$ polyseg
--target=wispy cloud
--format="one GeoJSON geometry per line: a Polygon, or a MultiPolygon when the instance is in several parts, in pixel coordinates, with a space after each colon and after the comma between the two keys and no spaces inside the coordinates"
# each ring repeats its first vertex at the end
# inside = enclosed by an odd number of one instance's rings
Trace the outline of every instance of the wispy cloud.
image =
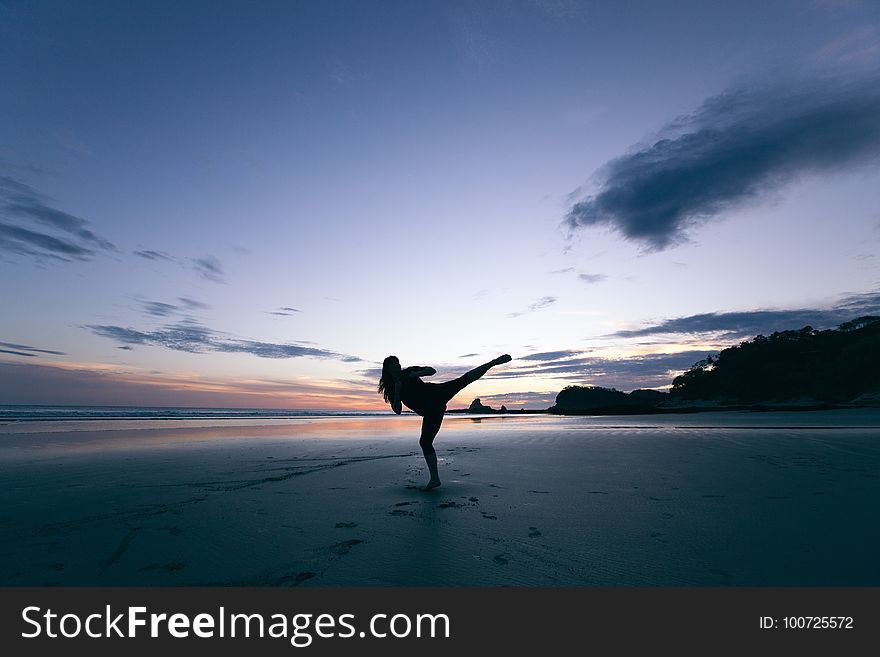
{"type": "Polygon", "coordinates": [[[286,317],[292,315],[303,312],[300,310],[295,308],[289,307],[281,307],[273,311],[269,311],[269,314],[277,316],[286,317]]]}
{"type": "Polygon", "coordinates": [[[145,312],[150,315],[158,317],[167,317],[175,314],[179,311],[179,307],[175,305],[162,302],[150,301],[144,301],[142,304],[145,312]]]}
{"type": "Polygon", "coordinates": [[[37,357],[41,354],[58,355],[65,355],[65,352],[43,349],[16,343],[0,342],[0,353],[4,353],[13,355],[31,357],[37,357]]]}
{"type": "Polygon", "coordinates": [[[560,350],[558,351],[552,351],[535,353],[523,356],[518,356],[517,361],[541,361],[541,362],[558,360],[564,358],[570,358],[582,352],[567,350],[560,350]]]}
{"type": "Polygon", "coordinates": [[[140,305],[145,314],[154,317],[170,317],[210,308],[208,305],[192,298],[184,297],[177,298],[178,303],[171,303],[135,297],[135,299],[140,305]]]}
{"type": "Polygon", "coordinates": [[[661,250],[685,240],[692,226],[711,220],[728,209],[761,197],[803,175],[827,172],[875,161],[880,155],[880,79],[877,74],[858,79],[841,80],[819,79],[734,89],[705,101],[696,111],[667,125],[657,139],[607,163],[597,176],[598,192],[571,205],[565,220],[571,229],[608,224],[629,240],[637,242],[652,250],[661,250]]]}
{"type": "Polygon", "coordinates": [[[0,176],[0,250],[31,257],[40,260],[50,259],[66,261],[91,260],[100,252],[116,252],[116,247],[108,240],[95,233],[87,221],[51,206],[46,197],[26,184],[7,176],[0,176]]]}
{"type": "Polygon", "coordinates": [[[614,333],[613,337],[628,338],[667,335],[716,335],[725,339],[745,338],[780,331],[801,328],[808,325],[818,329],[832,328],[860,316],[880,314],[880,292],[872,292],[845,297],[831,307],[823,309],[786,309],[704,313],[668,319],[636,329],[624,330],[614,333]]]}
{"type": "Polygon", "coordinates": [[[56,363],[50,365],[32,361],[0,361],[0,399],[13,404],[53,404],[178,406],[288,408],[375,408],[381,402],[375,392],[375,384],[363,382],[358,385],[345,382],[311,380],[244,380],[239,377],[228,379],[188,375],[184,377],[161,373],[136,371],[108,365],[83,363],[64,365],[56,363]]]}
{"type": "Polygon", "coordinates": [[[226,279],[224,268],[220,260],[216,257],[212,255],[206,255],[206,256],[192,260],[193,267],[207,280],[218,283],[224,283],[226,279]]]}
{"type": "Polygon", "coordinates": [[[541,409],[545,409],[553,405],[558,391],[554,392],[538,392],[526,391],[528,392],[509,393],[494,395],[487,395],[480,397],[482,403],[493,408],[498,409],[503,405],[512,411],[522,408],[541,409]]]}
{"type": "Polygon", "coordinates": [[[133,254],[141,258],[149,260],[161,260],[171,262],[176,262],[175,258],[166,252],[153,250],[134,250],[133,254]]]}
{"type": "Polygon", "coordinates": [[[545,296],[528,306],[525,310],[516,312],[509,313],[507,316],[513,318],[539,310],[555,303],[557,299],[551,296],[545,296]]]}
{"type": "Polygon", "coordinates": [[[304,357],[339,360],[345,362],[360,362],[360,358],[306,345],[302,343],[275,343],[231,337],[209,328],[190,318],[153,330],[143,331],[127,327],[112,325],[89,325],[85,327],[96,335],[108,338],[124,345],[145,345],[158,346],[177,351],[192,353],[218,352],[223,353],[247,353],[261,358],[280,359],[304,357]]]}
{"type": "Polygon", "coordinates": [[[589,284],[593,284],[601,282],[607,280],[607,275],[603,274],[596,274],[580,273],[578,276],[579,280],[585,283],[589,284]]]}
{"type": "Polygon", "coordinates": [[[686,370],[697,361],[707,356],[707,352],[694,350],[672,353],[660,353],[619,358],[586,355],[582,352],[547,352],[551,355],[558,353],[571,353],[569,357],[549,359],[545,362],[529,363],[505,370],[492,376],[497,379],[510,379],[536,377],[558,379],[566,383],[573,382],[588,385],[599,385],[627,391],[638,388],[669,386],[676,375],[686,370]]]}
{"type": "Polygon", "coordinates": [[[179,297],[178,300],[186,310],[201,310],[210,309],[210,305],[194,299],[187,297],[179,297]]]}

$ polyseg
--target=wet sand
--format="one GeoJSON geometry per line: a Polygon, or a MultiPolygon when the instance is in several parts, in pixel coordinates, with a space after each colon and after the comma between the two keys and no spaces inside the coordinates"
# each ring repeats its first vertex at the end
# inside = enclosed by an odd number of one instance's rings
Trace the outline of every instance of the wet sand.
{"type": "Polygon", "coordinates": [[[877,410],[791,413],[715,413],[675,416],[572,418],[540,416],[473,418],[448,416],[436,441],[443,487],[426,493],[418,489],[428,478],[417,444],[419,421],[416,417],[214,422],[19,423],[0,427],[0,482],[3,492],[0,585],[508,586],[880,586],[878,503],[880,499],[880,414],[877,410]]]}

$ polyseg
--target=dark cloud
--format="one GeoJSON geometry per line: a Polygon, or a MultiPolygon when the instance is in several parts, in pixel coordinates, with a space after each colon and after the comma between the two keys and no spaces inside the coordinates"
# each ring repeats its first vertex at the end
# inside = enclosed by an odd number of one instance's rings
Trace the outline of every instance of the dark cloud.
{"type": "Polygon", "coordinates": [[[607,275],[601,274],[594,274],[580,273],[578,276],[579,280],[585,283],[592,284],[601,282],[607,279],[607,275]]]}
{"type": "Polygon", "coordinates": [[[21,356],[31,357],[35,357],[35,354],[16,351],[13,350],[0,348],[0,353],[21,356]]]}
{"type": "Polygon", "coordinates": [[[139,257],[149,260],[162,260],[170,262],[174,262],[175,261],[174,257],[162,251],[148,250],[137,250],[132,253],[139,257]]]}
{"type": "Polygon", "coordinates": [[[192,262],[195,269],[205,278],[213,282],[221,283],[225,282],[225,272],[222,264],[219,259],[212,255],[208,255],[201,258],[193,259],[192,262]]]}
{"type": "Polygon", "coordinates": [[[22,227],[0,223],[0,248],[10,252],[39,258],[46,257],[67,261],[74,260],[89,260],[94,257],[95,251],[69,240],[30,230],[22,227]]]}
{"type": "Polygon", "coordinates": [[[93,259],[98,253],[116,251],[116,247],[108,240],[96,234],[85,220],[52,207],[43,195],[27,185],[7,176],[0,176],[0,220],[0,249],[13,253],[33,257],[39,260],[47,258],[68,261],[93,259]]]}
{"type": "Polygon", "coordinates": [[[572,205],[565,220],[571,228],[609,224],[627,239],[636,241],[655,251],[685,240],[689,227],[710,219],[729,208],[757,198],[805,174],[825,173],[875,161],[880,155],[880,86],[877,75],[857,80],[821,80],[736,89],[705,101],[693,114],[678,119],[661,131],[660,138],[606,164],[598,175],[599,191],[572,205]]]}
{"type": "Polygon", "coordinates": [[[825,309],[797,309],[763,310],[715,313],[705,313],[669,319],[637,329],[620,331],[612,334],[616,337],[626,338],[673,334],[695,335],[700,334],[715,334],[728,339],[753,337],[760,334],[769,334],[775,331],[798,329],[808,325],[818,329],[832,328],[860,316],[880,314],[880,292],[871,292],[846,297],[832,307],[825,309]]]}
{"type": "Polygon", "coordinates": [[[224,353],[248,353],[261,358],[279,359],[305,357],[340,360],[344,362],[360,362],[360,358],[305,345],[301,343],[271,343],[230,337],[208,328],[193,320],[183,320],[156,330],[144,331],[112,325],[89,325],[85,327],[97,335],[111,339],[124,345],[145,345],[160,346],[172,350],[193,353],[219,352],[224,353]]]}
{"type": "Polygon", "coordinates": [[[468,353],[470,354],[465,354],[458,357],[460,358],[470,358],[478,356],[480,354],[474,353],[468,353]]]}
{"type": "Polygon", "coordinates": [[[59,355],[65,355],[65,352],[43,349],[15,343],[0,342],[0,352],[22,356],[34,357],[40,354],[59,355]]]}
{"type": "Polygon", "coordinates": [[[539,299],[528,307],[527,310],[510,313],[507,316],[512,318],[521,316],[528,313],[533,312],[548,306],[556,302],[556,298],[551,296],[546,296],[539,299]]]}

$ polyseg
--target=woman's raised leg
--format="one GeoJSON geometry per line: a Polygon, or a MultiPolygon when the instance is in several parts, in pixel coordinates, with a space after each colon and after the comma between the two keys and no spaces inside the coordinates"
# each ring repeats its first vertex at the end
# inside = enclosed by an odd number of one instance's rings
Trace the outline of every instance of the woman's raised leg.
{"type": "Polygon", "coordinates": [[[469,383],[477,380],[487,373],[489,369],[497,365],[503,364],[512,361],[511,355],[505,354],[470,371],[464,375],[468,380],[469,383]]]}

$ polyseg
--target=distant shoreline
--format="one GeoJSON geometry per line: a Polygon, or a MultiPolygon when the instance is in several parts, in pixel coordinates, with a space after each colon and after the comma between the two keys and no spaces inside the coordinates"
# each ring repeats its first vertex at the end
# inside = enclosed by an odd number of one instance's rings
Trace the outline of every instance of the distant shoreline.
{"type": "Polygon", "coordinates": [[[708,404],[698,404],[662,407],[619,406],[601,407],[589,409],[533,409],[505,410],[493,409],[476,411],[469,409],[455,409],[447,410],[447,414],[486,415],[530,415],[539,414],[563,416],[575,416],[642,415],[721,412],[739,411],[760,412],[789,412],[842,410],[866,408],[878,408],[877,404],[866,403],[860,404],[835,404],[818,403],[776,404],[734,404],[730,405],[708,404]]]}

